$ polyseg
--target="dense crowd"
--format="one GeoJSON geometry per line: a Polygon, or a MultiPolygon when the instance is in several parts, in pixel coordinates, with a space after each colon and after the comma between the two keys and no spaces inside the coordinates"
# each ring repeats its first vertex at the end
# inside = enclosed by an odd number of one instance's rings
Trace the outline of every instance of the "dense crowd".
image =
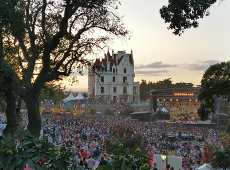
{"type": "Polygon", "coordinates": [[[147,137],[149,142],[147,146],[148,152],[150,154],[160,154],[164,151],[167,150],[169,156],[181,156],[183,159],[182,167],[192,168],[197,169],[199,165],[203,165],[203,160],[202,156],[203,148],[205,142],[218,142],[217,136],[220,131],[216,129],[210,129],[202,127],[198,127],[186,126],[182,124],[161,122],[154,123],[150,122],[130,121],[120,117],[70,117],[64,117],[53,115],[43,115],[42,118],[43,135],[49,134],[49,142],[53,143],[57,148],[64,147],[77,154],[76,159],[73,159],[74,165],[78,162],[77,166],[83,165],[89,157],[89,160],[96,160],[100,161],[102,158],[104,163],[112,159],[106,151],[104,141],[106,137],[113,138],[112,133],[113,127],[120,125],[132,128],[135,133],[140,133],[147,137]],[[179,134],[180,132],[182,136],[187,136],[188,138],[193,137],[194,141],[178,142],[179,134]],[[174,140],[169,139],[174,135],[174,140]],[[95,154],[98,150],[100,154],[95,154]]]}
{"type": "MultiPolygon", "coordinates": [[[[42,123],[42,136],[48,136],[48,141],[54,144],[57,149],[64,147],[75,154],[72,161],[72,166],[81,167],[84,169],[93,169],[94,167],[103,165],[112,160],[113,156],[106,152],[105,141],[105,137],[113,138],[112,133],[114,127],[119,125],[132,128],[135,134],[143,134],[148,140],[147,149],[149,154],[152,154],[154,160],[154,154],[160,154],[166,150],[169,156],[178,156],[182,157],[182,167],[187,168],[192,168],[196,170],[199,166],[203,164],[203,159],[202,155],[204,143],[208,142],[219,143],[217,137],[220,132],[218,129],[210,129],[203,127],[186,126],[183,124],[164,122],[149,122],[133,121],[120,117],[107,117],[103,116],[95,117],[69,117],[58,115],[41,115],[42,123]],[[179,137],[187,141],[180,142],[179,137]]],[[[1,124],[7,122],[5,115],[1,113],[0,118],[1,124]]],[[[26,114],[24,114],[25,126],[29,122],[26,118],[26,114]]],[[[153,165],[158,166],[155,161],[153,165]]]]}

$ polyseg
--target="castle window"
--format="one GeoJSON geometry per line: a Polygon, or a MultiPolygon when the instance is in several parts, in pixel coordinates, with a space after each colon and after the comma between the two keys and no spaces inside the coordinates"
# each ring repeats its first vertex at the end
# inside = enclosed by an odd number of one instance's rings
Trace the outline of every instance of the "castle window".
{"type": "Polygon", "coordinates": [[[101,93],[104,93],[104,87],[101,87],[101,93]]]}
{"type": "Polygon", "coordinates": [[[101,76],[101,82],[104,82],[104,76],[101,76]]]}
{"type": "Polygon", "coordinates": [[[126,68],[124,68],[124,73],[126,73],[126,68]]]}
{"type": "Polygon", "coordinates": [[[127,87],[123,87],[123,93],[127,93],[127,87]]]}
{"type": "Polygon", "coordinates": [[[133,88],[133,94],[137,94],[137,87],[135,85],[133,88]]]}
{"type": "Polygon", "coordinates": [[[116,87],[113,87],[113,93],[116,93],[116,87]]]}
{"type": "Polygon", "coordinates": [[[115,76],[113,76],[113,82],[115,82],[115,76]]]}
{"type": "Polygon", "coordinates": [[[113,73],[115,73],[115,68],[113,68],[113,73]]]}
{"type": "Polygon", "coordinates": [[[123,83],[127,83],[127,77],[123,77],[123,83]]]}

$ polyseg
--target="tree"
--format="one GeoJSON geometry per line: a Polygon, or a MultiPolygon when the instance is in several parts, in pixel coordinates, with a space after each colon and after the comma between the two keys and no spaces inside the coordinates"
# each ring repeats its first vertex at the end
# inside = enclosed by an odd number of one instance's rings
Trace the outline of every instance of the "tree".
{"type": "Polygon", "coordinates": [[[226,128],[226,132],[230,135],[230,118],[229,120],[226,128]]]}
{"type": "Polygon", "coordinates": [[[164,79],[163,81],[151,82],[153,81],[148,81],[148,83],[146,83],[146,80],[141,79],[140,90],[140,97],[142,100],[146,100],[147,95],[148,95],[150,90],[154,89],[158,89],[175,88],[189,88],[193,87],[193,84],[191,83],[180,82],[180,83],[173,84],[171,78],[167,78],[169,79],[164,79]]]}
{"type": "Polygon", "coordinates": [[[39,98],[39,101],[52,100],[52,102],[56,103],[57,102],[62,100],[63,98],[64,100],[64,92],[62,88],[60,86],[62,85],[58,85],[50,83],[46,83],[46,84],[41,91],[39,98]]]}
{"type": "Polygon", "coordinates": [[[91,107],[90,112],[91,116],[92,116],[96,114],[96,109],[92,109],[91,107]]]}
{"type": "MultiPolygon", "coordinates": [[[[23,15],[21,10],[16,10],[15,6],[18,2],[18,0],[12,0],[7,2],[5,1],[1,2],[0,11],[0,91],[3,103],[1,104],[6,104],[6,109],[7,125],[4,130],[4,134],[9,133],[13,134],[17,128],[18,124],[17,119],[20,118],[20,107],[21,99],[18,97],[19,93],[18,79],[15,73],[10,64],[4,59],[10,56],[14,56],[19,53],[18,48],[14,48],[8,42],[13,40],[9,37],[5,36],[13,33],[17,34],[23,32],[22,26],[23,20],[23,15]],[[18,99],[18,105],[15,103],[18,99]]],[[[17,4],[20,6],[22,4],[17,4]]]]}
{"type": "Polygon", "coordinates": [[[114,113],[111,109],[107,108],[104,113],[106,115],[114,115],[114,113]]]}
{"type": "Polygon", "coordinates": [[[83,95],[83,97],[87,98],[88,95],[84,92],[83,95]]]}
{"type": "MultiPolygon", "coordinates": [[[[12,9],[16,9],[21,14],[18,22],[21,22],[19,30],[4,34],[5,40],[3,46],[6,50],[10,47],[18,49],[19,53],[15,55],[4,56],[11,65],[17,77],[13,81],[19,89],[19,96],[25,101],[28,111],[28,117],[29,121],[28,128],[31,133],[40,136],[41,120],[39,112],[39,95],[45,83],[61,79],[70,76],[74,69],[78,69],[78,73],[82,73],[82,65],[86,66],[91,65],[91,61],[86,58],[86,55],[93,54],[96,49],[101,49],[105,46],[106,42],[110,40],[112,35],[119,37],[126,37],[129,32],[125,29],[121,19],[115,12],[119,4],[116,0],[100,0],[96,1],[92,0],[69,0],[57,1],[45,0],[41,1],[19,0],[14,4],[12,9]],[[98,30],[105,31],[99,37],[94,33],[98,30]]],[[[1,11],[1,16],[11,10],[7,5],[1,11]]],[[[9,25],[13,26],[15,21],[4,15],[8,21],[9,25]]],[[[5,4],[12,1],[5,0],[5,4]]]]}
{"type": "Polygon", "coordinates": [[[173,34],[177,35],[181,35],[184,31],[184,30],[192,27],[197,28],[199,24],[198,19],[202,18],[205,16],[209,16],[209,9],[213,4],[217,2],[217,0],[184,0],[180,1],[176,0],[169,0],[168,2],[168,6],[163,6],[160,10],[161,17],[165,20],[165,23],[170,23],[170,24],[168,28],[173,30],[173,34]]]}
{"type": "Polygon", "coordinates": [[[214,108],[214,103],[216,98],[220,98],[229,100],[230,102],[230,92],[229,88],[230,84],[230,76],[229,78],[230,72],[230,62],[224,62],[216,64],[210,66],[205,72],[202,78],[201,83],[201,88],[198,97],[199,100],[203,102],[198,110],[198,113],[201,119],[203,120],[207,119],[209,115],[215,113],[214,108]]]}
{"type": "Polygon", "coordinates": [[[130,108],[125,108],[125,109],[121,111],[120,115],[123,116],[128,117],[126,116],[130,116],[130,114],[135,112],[136,111],[130,108]]]}

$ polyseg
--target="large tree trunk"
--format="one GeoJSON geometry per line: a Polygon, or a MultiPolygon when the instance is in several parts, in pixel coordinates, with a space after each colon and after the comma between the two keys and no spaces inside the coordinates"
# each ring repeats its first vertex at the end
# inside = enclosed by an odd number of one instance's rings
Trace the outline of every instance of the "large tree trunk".
{"type": "Polygon", "coordinates": [[[25,101],[28,111],[28,118],[29,122],[28,125],[28,129],[32,135],[33,134],[36,135],[38,137],[40,136],[41,126],[41,119],[39,111],[39,93],[28,93],[24,101],[25,101]]]}
{"type": "Polygon", "coordinates": [[[5,134],[9,133],[13,136],[15,131],[17,130],[17,126],[16,105],[16,95],[13,89],[12,84],[12,79],[8,78],[5,85],[8,86],[8,90],[6,91],[5,92],[6,99],[7,105],[6,111],[7,125],[3,132],[5,134]]]}

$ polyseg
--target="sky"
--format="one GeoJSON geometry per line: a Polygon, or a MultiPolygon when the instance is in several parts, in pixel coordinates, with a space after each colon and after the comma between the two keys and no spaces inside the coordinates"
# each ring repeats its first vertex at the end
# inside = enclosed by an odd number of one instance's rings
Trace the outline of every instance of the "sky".
{"type": "MultiPolygon", "coordinates": [[[[127,54],[133,50],[135,77],[136,82],[141,82],[141,78],[147,81],[157,82],[168,78],[172,79],[173,83],[181,82],[192,83],[195,85],[200,85],[203,73],[210,65],[225,61],[229,61],[230,57],[230,1],[225,0],[220,3],[219,1],[210,8],[210,16],[204,18],[199,20],[199,27],[195,29],[194,28],[188,29],[180,36],[173,35],[171,30],[167,30],[168,25],[160,16],[159,10],[163,5],[167,5],[168,0],[120,0],[121,4],[118,10],[119,15],[123,16],[123,20],[127,29],[131,31],[131,39],[126,41],[115,38],[109,47],[110,51],[114,50],[114,52],[126,50],[127,54]]],[[[87,92],[88,86],[88,80],[87,71],[84,71],[84,76],[78,75],[79,83],[72,86],[66,83],[67,90],[79,92],[87,92]]],[[[108,48],[104,50],[107,52],[108,48]]]]}

